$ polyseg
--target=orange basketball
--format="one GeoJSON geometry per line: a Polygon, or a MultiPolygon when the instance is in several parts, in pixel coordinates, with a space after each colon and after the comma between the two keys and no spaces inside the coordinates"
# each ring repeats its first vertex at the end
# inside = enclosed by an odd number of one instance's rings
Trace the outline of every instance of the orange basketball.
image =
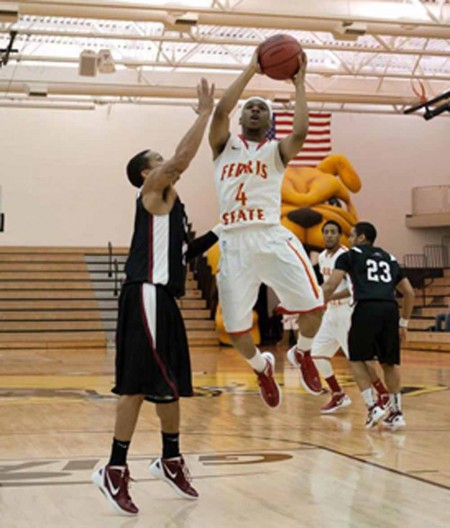
{"type": "Polygon", "coordinates": [[[299,42],[294,38],[285,34],[277,34],[264,41],[258,48],[258,57],[259,63],[264,74],[273,79],[280,80],[292,79],[297,73],[301,66],[299,59],[299,54],[303,51],[299,42]]]}

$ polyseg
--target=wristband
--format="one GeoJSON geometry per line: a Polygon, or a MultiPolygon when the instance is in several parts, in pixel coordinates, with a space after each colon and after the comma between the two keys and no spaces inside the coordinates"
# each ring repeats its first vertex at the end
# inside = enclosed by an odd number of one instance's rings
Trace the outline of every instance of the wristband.
{"type": "Polygon", "coordinates": [[[404,318],[400,318],[399,322],[399,326],[402,328],[408,328],[408,326],[409,320],[404,318]]]}

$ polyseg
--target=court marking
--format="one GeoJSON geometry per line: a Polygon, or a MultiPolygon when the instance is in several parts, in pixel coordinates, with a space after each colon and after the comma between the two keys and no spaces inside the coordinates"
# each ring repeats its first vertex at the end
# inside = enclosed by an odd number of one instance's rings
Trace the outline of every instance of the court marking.
{"type": "MultiPolygon", "coordinates": [[[[440,483],[432,481],[417,475],[412,471],[406,472],[385,466],[378,463],[360,458],[353,454],[345,453],[334,448],[315,443],[292,440],[281,438],[266,437],[255,435],[250,436],[225,434],[221,433],[220,436],[246,438],[254,440],[256,439],[270,441],[277,441],[287,443],[296,444],[298,448],[288,450],[292,452],[302,451],[306,448],[313,449],[319,449],[344,458],[382,470],[426,484],[445,490],[450,490],[450,486],[440,483]]],[[[42,483],[17,483],[15,486],[19,485],[28,486],[42,485],[42,483]]],[[[186,455],[208,456],[208,453],[199,454],[186,452],[186,455]]],[[[5,484],[0,481],[0,487],[11,487],[13,483],[9,483],[5,484]]],[[[256,452],[252,451],[247,451],[243,450],[239,453],[246,453],[248,457],[256,452]]],[[[238,455],[236,451],[230,452],[222,452],[223,455],[238,455]]],[[[78,484],[85,484],[90,483],[90,481],[79,481],[78,484]]],[[[56,485],[61,484],[61,482],[53,482],[47,484],[56,485]]],[[[435,473],[441,471],[435,470],[428,471],[424,470],[423,472],[431,472],[435,473]]],[[[153,458],[158,458],[151,454],[147,460],[153,458]]],[[[130,462],[136,459],[130,456],[130,462]]],[[[265,452],[263,450],[258,450],[257,453],[265,452]]],[[[270,452],[279,452],[277,449],[270,452]]],[[[34,459],[37,460],[50,460],[48,459],[34,459]]],[[[206,476],[197,476],[198,479],[206,476]]],[[[71,483],[65,482],[64,486],[71,483]]],[[[211,479],[215,476],[207,476],[211,479]]],[[[7,461],[14,463],[14,460],[7,461]]],[[[136,481],[141,481],[144,479],[139,479],[136,481]]],[[[51,459],[55,461],[60,459],[51,459]]],[[[249,475],[249,472],[244,475],[249,475]]],[[[183,433],[186,435],[190,433],[183,433]]],[[[106,457],[99,457],[103,459],[106,457]]]]}

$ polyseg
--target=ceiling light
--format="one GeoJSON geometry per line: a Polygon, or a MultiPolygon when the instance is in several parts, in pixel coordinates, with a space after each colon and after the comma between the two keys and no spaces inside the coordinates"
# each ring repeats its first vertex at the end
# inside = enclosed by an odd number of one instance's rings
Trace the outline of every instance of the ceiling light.
{"type": "Polygon", "coordinates": [[[116,69],[114,60],[111,51],[108,49],[103,49],[98,52],[97,57],[97,64],[99,73],[108,74],[115,73],[116,69]]]}
{"type": "Polygon", "coordinates": [[[38,83],[31,83],[26,85],[26,90],[29,97],[47,97],[48,93],[48,87],[46,84],[38,83]]]}
{"type": "Polygon", "coordinates": [[[83,50],[80,55],[79,60],[79,75],[82,76],[95,77],[97,74],[97,55],[94,51],[90,50],[83,50]]]}
{"type": "Polygon", "coordinates": [[[346,40],[355,41],[359,37],[365,35],[367,30],[367,25],[363,23],[357,22],[348,21],[344,21],[334,27],[332,33],[336,41],[337,40],[346,40]]]}
{"type": "Polygon", "coordinates": [[[198,14],[192,13],[186,12],[188,13],[181,13],[177,15],[167,15],[166,19],[164,22],[165,29],[172,31],[183,32],[190,32],[192,27],[197,26],[198,22],[198,14]]]}

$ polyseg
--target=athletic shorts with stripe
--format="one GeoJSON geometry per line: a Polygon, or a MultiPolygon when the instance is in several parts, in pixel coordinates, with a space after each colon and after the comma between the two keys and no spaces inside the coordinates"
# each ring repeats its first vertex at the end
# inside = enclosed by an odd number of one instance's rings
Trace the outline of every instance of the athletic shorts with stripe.
{"type": "Polygon", "coordinates": [[[144,394],[147,401],[158,403],[175,401],[180,397],[192,396],[192,387],[191,370],[187,338],[183,320],[175,299],[162,286],[145,283],[132,283],[123,285],[119,300],[119,311],[116,338],[116,383],[112,391],[120,395],[144,394]]]}
{"type": "Polygon", "coordinates": [[[288,230],[281,225],[263,226],[259,225],[244,227],[222,232],[219,243],[221,254],[217,278],[219,297],[221,303],[225,327],[228,333],[235,334],[244,333],[252,328],[252,311],[256,302],[260,285],[264,283],[275,291],[281,303],[280,310],[285,313],[305,313],[323,309],[323,298],[322,291],[317,282],[312,266],[300,241],[288,230]]]}

